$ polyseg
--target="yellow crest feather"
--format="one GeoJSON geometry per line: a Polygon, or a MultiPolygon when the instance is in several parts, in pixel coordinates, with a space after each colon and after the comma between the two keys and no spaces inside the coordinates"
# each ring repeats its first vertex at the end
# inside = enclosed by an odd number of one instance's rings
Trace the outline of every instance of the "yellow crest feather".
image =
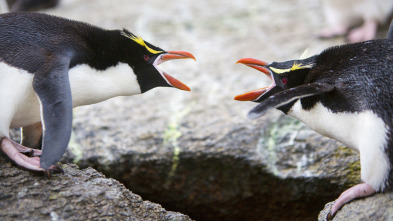
{"type": "MultiPolygon", "coordinates": [[[[314,65],[310,64],[302,66],[302,63],[300,63],[294,62],[294,63],[291,68],[285,69],[280,69],[272,67],[269,67],[271,70],[278,74],[280,74],[292,71],[298,70],[299,69],[310,68],[314,65]]],[[[301,60],[311,57],[310,51],[311,50],[307,48],[302,54],[300,57],[301,60]]]]}
{"type": "Polygon", "coordinates": [[[280,74],[287,72],[288,72],[292,69],[280,69],[272,67],[269,67],[269,69],[270,69],[275,72],[275,73],[280,74]]]}
{"type": "Polygon", "coordinates": [[[287,72],[294,71],[299,69],[310,68],[312,67],[312,64],[302,66],[302,63],[300,63],[294,62],[294,63],[291,68],[285,69],[280,69],[272,67],[269,67],[271,70],[278,74],[286,73],[287,72]]]}
{"type": "Polygon", "coordinates": [[[290,71],[299,70],[297,69],[302,69],[303,68],[301,63],[294,62],[293,66],[291,67],[290,71]]]}
{"type": "Polygon", "coordinates": [[[307,47],[301,55],[299,59],[302,60],[308,58],[312,56],[311,52],[310,54],[311,50],[308,48],[307,47]]]}
{"type": "Polygon", "coordinates": [[[122,30],[121,35],[122,35],[134,41],[138,44],[144,47],[150,52],[154,54],[157,54],[162,52],[164,51],[159,51],[152,49],[146,45],[146,44],[143,39],[139,36],[135,36],[130,34],[128,34],[123,31],[122,30]]]}

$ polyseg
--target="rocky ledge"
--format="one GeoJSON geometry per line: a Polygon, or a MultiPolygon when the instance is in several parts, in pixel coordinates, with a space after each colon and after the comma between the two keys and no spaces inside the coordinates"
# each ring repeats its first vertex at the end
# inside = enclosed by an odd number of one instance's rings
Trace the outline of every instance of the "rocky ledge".
{"type": "MultiPolygon", "coordinates": [[[[202,115],[208,115],[197,110],[188,113],[174,112],[172,117],[164,118],[167,125],[152,128],[147,124],[133,122],[138,120],[114,120],[118,118],[133,118],[131,109],[127,108],[129,101],[124,101],[120,107],[115,105],[119,100],[107,106],[115,107],[117,111],[116,117],[112,115],[112,111],[103,107],[90,107],[76,112],[73,141],[64,160],[70,162],[74,161],[83,168],[90,166],[123,183],[129,189],[147,199],[160,204],[170,210],[182,212],[197,220],[315,220],[326,203],[335,199],[347,188],[359,182],[359,169],[358,154],[334,141],[316,134],[298,121],[273,111],[258,121],[231,122],[225,119],[230,116],[221,108],[215,108],[222,113],[212,117],[213,111],[205,121],[200,121],[202,115]]],[[[154,122],[155,116],[144,115],[146,122],[154,122]]]]}
{"type": "MultiPolygon", "coordinates": [[[[363,221],[367,221],[371,220],[378,221],[393,220],[393,193],[386,193],[384,194],[376,194],[373,196],[353,201],[351,203],[344,205],[342,209],[339,210],[333,221],[346,221],[350,220],[363,221]]],[[[325,207],[320,213],[318,217],[318,221],[326,221],[326,217],[330,210],[334,202],[329,202],[325,207]]]]}
{"type": "Polygon", "coordinates": [[[0,220],[113,220],[152,221],[162,220],[173,221],[190,221],[191,219],[187,216],[179,213],[167,211],[159,205],[148,201],[143,201],[139,195],[134,194],[117,181],[106,177],[92,168],[88,168],[81,170],[74,164],[63,164],[64,174],[54,174],[50,179],[46,178],[40,173],[34,173],[20,169],[10,163],[1,154],[0,159],[0,220]]]}

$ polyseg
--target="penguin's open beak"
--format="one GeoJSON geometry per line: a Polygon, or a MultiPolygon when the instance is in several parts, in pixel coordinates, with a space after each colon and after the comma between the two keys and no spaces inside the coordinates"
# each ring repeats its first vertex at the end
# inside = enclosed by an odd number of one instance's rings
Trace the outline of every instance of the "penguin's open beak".
{"type": "MultiPolygon", "coordinates": [[[[162,54],[157,60],[156,65],[158,65],[165,62],[170,60],[181,59],[192,59],[196,61],[195,57],[190,53],[189,52],[181,51],[166,51],[166,53],[162,54]]],[[[190,91],[190,88],[186,85],[180,81],[168,74],[162,71],[161,71],[163,76],[164,76],[170,85],[172,85],[172,86],[182,90],[190,91]]]]}
{"type": "Polygon", "coordinates": [[[259,71],[260,71],[268,76],[273,82],[270,86],[251,91],[237,96],[233,99],[243,101],[254,101],[258,100],[261,96],[276,86],[274,79],[271,72],[266,68],[264,66],[268,65],[267,64],[266,62],[251,58],[243,58],[239,60],[238,59],[237,63],[245,64],[246,65],[259,71]]]}

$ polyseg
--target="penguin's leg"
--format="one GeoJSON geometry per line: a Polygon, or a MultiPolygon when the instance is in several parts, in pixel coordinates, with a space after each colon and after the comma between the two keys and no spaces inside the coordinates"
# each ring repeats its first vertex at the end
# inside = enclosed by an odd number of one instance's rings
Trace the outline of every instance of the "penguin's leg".
{"type": "Polygon", "coordinates": [[[338,24],[331,27],[327,28],[323,30],[319,33],[318,33],[317,37],[323,39],[338,37],[346,35],[348,31],[348,26],[344,24],[338,24]]]}
{"type": "Polygon", "coordinates": [[[358,143],[355,148],[359,150],[360,155],[361,177],[364,183],[358,184],[342,193],[336,201],[331,209],[330,216],[333,217],[340,208],[347,203],[357,198],[366,197],[371,195],[378,191],[378,192],[384,190],[387,178],[389,175],[390,167],[390,163],[385,151],[386,149],[388,134],[388,130],[383,120],[370,111],[365,111],[358,120],[358,125],[354,127],[358,136],[356,139],[358,143]]]}
{"type": "Polygon", "coordinates": [[[370,184],[366,183],[362,183],[354,186],[350,188],[343,192],[335,202],[331,209],[330,213],[328,215],[328,220],[331,220],[339,209],[344,205],[349,202],[357,198],[366,197],[371,195],[375,193],[376,192],[375,190],[370,184]]]}
{"type": "Polygon", "coordinates": [[[11,140],[10,140],[16,149],[21,153],[26,155],[30,157],[35,157],[40,156],[42,155],[42,151],[37,149],[27,147],[17,143],[11,140]]]}
{"type": "Polygon", "coordinates": [[[367,19],[363,24],[362,26],[355,28],[348,33],[347,40],[352,43],[357,42],[366,41],[375,38],[378,26],[378,21],[377,21],[374,19],[367,19]]]}
{"type": "Polygon", "coordinates": [[[19,153],[19,150],[14,146],[14,142],[12,142],[9,138],[5,137],[3,137],[0,142],[0,147],[3,152],[13,161],[18,165],[27,169],[37,171],[44,171],[44,169],[40,167],[40,161],[39,157],[29,157],[23,154],[19,153]]]}
{"type": "Polygon", "coordinates": [[[13,141],[12,141],[14,145],[18,150],[19,152],[27,155],[28,156],[41,156],[42,152],[42,151],[36,148],[41,148],[42,136],[42,126],[41,122],[39,122],[32,125],[27,126],[22,128],[21,132],[22,135],[21,144],[18,144],[13,141]]]}
{"type": "Polygon", "coordinates": [[[42,153],[40,161],[41,168],[45,169],[46,174],[49,174],[49,170],[62,156],[66,150],[71,136],[72,126],[72,100],[70,84],[68,75],[69,61],[70,61],[67,57],[63,57],[54,55],[35,73],[33,80],[33,88],[39,100],[41,113],[41,121],[43,126],[42,147],[42,153]]]}
{"type": "Polygon", "coordinates": [[[54,171],[57,172],[63,172],[63,170],[59,167],[55,165],[50,166],[47,170],[44,169],[40,167],[40,158],[38,157],[29,157],[21,153],[19,153],[18,149],[14,146],[15,142],[11,141],[8,137],[3,137],[0,141],[0,150],[4,153],[14,162],[18,165],[24,168],[35,171],[42,171],[46,173],[46,175],[50,176],[50,172],[54,171]]]}

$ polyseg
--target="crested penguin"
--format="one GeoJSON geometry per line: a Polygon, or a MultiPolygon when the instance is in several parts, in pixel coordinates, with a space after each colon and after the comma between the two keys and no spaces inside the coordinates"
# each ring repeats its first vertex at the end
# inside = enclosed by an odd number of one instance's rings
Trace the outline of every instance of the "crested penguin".
{"type": "Polygon", "coordinates": [[[78,106],[92,104],[118,96],[128,96],[143,93],[157,87],[173,87],[190,92],[189,87],[170,75],[159,69],[158,65],[169,60],[178,59],[196,59],[191,53],[183,51],[166,51],[153,45],[125,29],[121,30],[105,30],[89,24],[49,15],[27,12],[0,13],[0,103],[1,107],[0,122],[0,149],[13,161],[18,165],[24,168],[35,171],[44,171],[48,176],[53,171],[62,170],[54,165],[62,156],[66,150],[70,139],[72,127],[72,108],[78,106]],[[22,128],[22,142],[19,144],[11,140],[9,132],[10,128],[22,128]],[[40,150],[33,147],[41,146],[40,150]]]}
{"type": "Polygon", "coordinates": [[[377,192],[382,192],[391,190],[393,186],[393,55],[393,21],[386,39],[373,40],[328,48],[319,54],[303,59],[280,62],[267,63],[256,59],[248,58],[241,59],[237,62],[261,71],[269,77],[272,82],[270,86],[255,90],[235,97],[235,100],[259,102],[260,103],[249,112],[248,117],[254,119],[260,117],[272,108],[276,108],[288,115],[300,120],[317,132],[321,134],[334,139],[360,152],[361,176],[363,183],[354,186],[342,193],[332,207],[328,218],[332,218],[342,206],[353,199],[369,196],[377,192]]]}
{"type": "Polygon", "coordinates": [[[322,0],[322,3],[324,15],[329,27],[321,31],[318,36],[322,38],[329,38],[337,36],[346,36],[347,40],[352,43],[374,39],[377,31],[378,25],[383,25],[388,19],[393,11],[393,1],[389,0],[322,0]]]}

